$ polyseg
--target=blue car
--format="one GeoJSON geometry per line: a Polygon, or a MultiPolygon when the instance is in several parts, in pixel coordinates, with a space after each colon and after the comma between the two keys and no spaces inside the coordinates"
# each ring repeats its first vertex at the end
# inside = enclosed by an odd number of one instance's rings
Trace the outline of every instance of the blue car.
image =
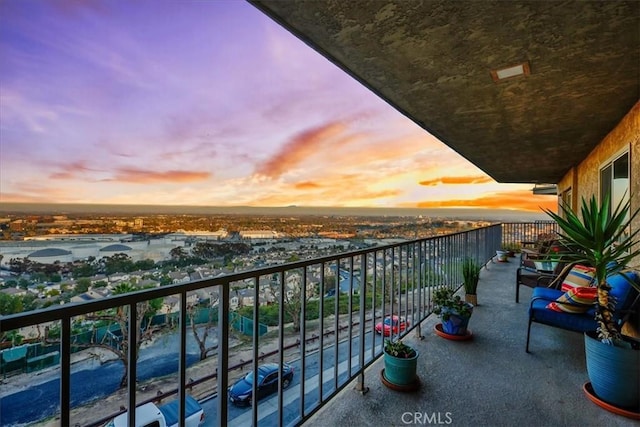
{"type": "MultiPolygon", "coordinates": [[[[278,390],[278,364],[274,363],[268,363],[258,367],[258,371],[257,392],[258,400],[278,390]]],[[[229,389],[229,398],[232,403],[238,405],[251,405],[253,400],[252,395],[252,390],[254,378],[253,370],[252,370],[234,383],[229,389]]],[[[282,388],[285,389],[290,385],[294,374],[294,368],[290,365],[286,363],[282,365],[282,388]]]]}

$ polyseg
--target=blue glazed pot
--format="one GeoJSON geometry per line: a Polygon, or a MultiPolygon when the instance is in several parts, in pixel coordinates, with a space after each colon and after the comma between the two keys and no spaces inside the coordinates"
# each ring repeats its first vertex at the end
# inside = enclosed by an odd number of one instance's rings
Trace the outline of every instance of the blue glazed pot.
{"type": "Polygon", "coordinates": [[[400,358],[387,354],[389,353],[384,352],[384,360],[385,366],[384,377],[391,383],[399,386],[408,385],[415,383],[417,376],[417,365],[418,353],[417,350],[415,356],[411,358],[400,358]]]}
{"type": "MultiPolygon", "coordinates": [[[[467,327],[469,322],[470,316],[462,317],[453,312],[448,312],[449,316],[448,320],[442,320],[442,331],[447,334],[452,335],[465,335],[467,332],[467,327]]],[[[445,311],[443,308],[443,314],[445,311]]]]}
{"type": "Polygon", "coordinates": [[[640,396],[639,392],[640,376],[640,351],[605,344],[599,341],[595,336],[585,333],[585,342],[586,362],[589,379],[594,392],[598,398],[619,408],[625,408],[636,409],[640,408],[640,396]]]}

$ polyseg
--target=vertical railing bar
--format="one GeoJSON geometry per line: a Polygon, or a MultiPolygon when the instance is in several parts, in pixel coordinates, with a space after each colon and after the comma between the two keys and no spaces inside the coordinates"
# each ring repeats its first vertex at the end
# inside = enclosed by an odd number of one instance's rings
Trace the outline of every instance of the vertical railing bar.
{"type": "MultiPolygon", "coordinates": [[[[258,378],[259,354],[259,339],[260,325],[259,321],[260,317],[259,305],[260,291],[260,276],[254,276],[254,293],[253,318],[253,329],[252,333],[253,353],[252,362],[253,379],[258,378]]],[[[252,406],[252,426],[257,427],[258,425],[258,408],[257,399],[253,399],[254,403],[252,406]]],[[[253,381],[252,386],[252,396],[257,396],[258,391],[257,388],[257,381],[253,381]]]]}
{"type": "Polygon", "coordinates": [[[387,297],[387,276],[389,273],[387,265],[387,249],[383,249],[382,252],[382,315],[381,346],[380,350],[382,353],[384,346],[385,337],[384,328],[384,322],[387,315],[386,299],[387,297]]]}
{"type": "Polygon", "coordinates": [[[136,416],[135,412],[136,404],[136,391],[137,369],[137,341],[138,336],[137,325],[137,303],[133,302],[129,304],[128,344],[128,356],[127,379],[128,401],[128,421],[130,426],[136,426],[136,416]]]}
{"type": "Polygon", "coordinates": [[[339,310],[340,288],[340,268],[341,260],[339,257],[336,261],[336,270],[335,291],[334,298],[335,296],[334,305],[334,374],[334,392],[338,387],[338,371],[339,363],[338,365],[339,355],[339,310]]]}
{"type": "Polygon", "coordinates": [[[325,263],[322,261],[320,271],[320,284],[319,321],[319,372],[318,370],[319,380],[318,388],[319,394],[319,402],[323,402],[323,388],[324,366],[324,305],[325,293],[324,289],[325,281],[325,263]]]}
{"type": "Polygon", "coordinates": [[[219,302],[218,323],[218,344],[217,377],[217,396],[218,402],[217,421],[217,425],[222,426],[227,425],[228,421],[228,402],[226,396],[229,383],[228,380],[229,356],[229,331],[230,281],[218,286],[220,298],[219,302]]]}
{"type": "Polygon", "coordinates": [[[372,339],[371,352],[371,358],[374,359],[376,350],[377,338],[375,330],[375,326],[377,322],[377,317],[376,313],[377,309],[377,303],[376,299],[377,295],[377,251],[374,250],[373,253],[368,254],[368,256],[372,254],[373,256],[371,264],[372,272],[372,312],[371,335],[372,339]]]}
{"type": "Polygon", "coordinates": [[[179,364],[178,383],[180,386],[178,392],[179,400],[179,420],[186,420],[186,365],[187,353],[186,348],[187,326],[187,296],[185,291],[180,292],[180,316],[179,320],[180,334],[180,343],[179,364]]]}
{"type": "Polygon", "coordinates": [[[364,384],[365,380],[364,376],[365,356],[366,322],[365,312],[366,308],[367,270],[367,262],[368,254],[361,254],[360,257],[361,276],[360,285],[360,326],[359,334],[360,338],[359,341],[360,345],[359,354],[359,369],[360,373],[358,381],[358,389],[362,392],[366,392],[364,384]]]}
{"type": "MultiPolygon", "coordinates": [[[[283,387],[282,389],[283,377],[284,351],[284,330],[285,326],[284,315],[285,311],[284,310],[286,286],[285,279],[285,270],[280,271],[280,289],[278,313],[279,326],[278,345],[278,423],[279,427],[283,425],[283,387]]],[[[256,395],[256,400],[254,404],[258,404],[256,395]]]]}
{"type": "Polygon", "coordinates": [[[348,358],[347,367],[348,377],[351,377],[352,373],[352,365],[351,360],[352,356],[353,330],[352,326],[353,322],[353,292],[354,270],[354,257],[350,255],[349,260],[349,264],[350,272],[348,306],[348,352],[347,350],[348,358]]]}
{"type": "Polygon", "coordinates": [[[68,316],[64,316],[61,320],[60,364],[61,368],[60,375],[60,425],[65,426],[71,425],[70,416],[71,372],[71,318],[68,316]]]}
{"type": "Polygon", "coordinates": [[[300,401],[300,414],[303,418],[305,415],[305,406],[306,362],[306,312],[307,298],[306,294],[307,282],[307,266],[304,266],[302,272],[301,306],[300,333],[300,366],[301,370],[300,375],[300,391],[299,395],[300,401]]]}
{"type": "MultiPolygon", "coordinates": [[[[400,308],[395,309],[396,287],[396,248],[395,246],[391,248],[391,266],[392,264],[391,273],[391,293],[390,297],[391,315],[390,334],[390,338],[393,338],[394,334],[393,325],[393,316],[395,315],[400,316],[400,308]],[[396,310],[399,312],[396,314],[396,310]]],[[[396,334],[396,339],[400,336],[398,327],[398,331],[396,334]]]]}

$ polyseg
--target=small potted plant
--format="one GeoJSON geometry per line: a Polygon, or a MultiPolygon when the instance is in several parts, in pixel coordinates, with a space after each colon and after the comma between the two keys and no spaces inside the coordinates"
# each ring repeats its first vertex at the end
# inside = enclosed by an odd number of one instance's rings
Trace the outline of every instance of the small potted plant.
{"type": "Polygon", "coordinates": [[[417,366],[418,352],[412,347],[399,340],[386,340],[384,348],[384,363],[385,367],[382,375],[383,383],[388,386],[395,389],[413,389],[416,385],[418,381],[417,376],[417,366]]]}
{"type": "Polygon", "coordinates": [[[436,333],[443,337],[451,339],[463,339],[470,338],[471,335],[467,328],[469,320],[472,314],[474,306],[464,300],[458,295],[454,295],[453,289],[442,287],[435,291],[433,298],[434,308],[433,312],[441,317],[442,323],[436,326],[436,333]]]}
{"type": "Polygon", "coordinates": [[[500,250],[496,250],[496,255],[498,262],[508,262],[508,252],[501,248],[500,250]]]}
{"type": "Polygon", "coordinates": [[[463,284],[465,292],[465,301],[473,305],[477,305],[477,288],[479,280],[481,266],[474,258],[466,258],[463,262],[462,266],[463,280],[463,284]]]}

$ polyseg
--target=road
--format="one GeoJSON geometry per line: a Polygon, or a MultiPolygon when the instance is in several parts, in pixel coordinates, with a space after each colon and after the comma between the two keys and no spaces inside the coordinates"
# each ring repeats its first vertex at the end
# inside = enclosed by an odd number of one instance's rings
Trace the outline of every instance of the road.
{"type": "MultiPolygon", "coordinates": [[[[57,411],[60,386],[59,369],[36,374],[29,378],[29,384],[20,390],[10,394],[0,393],[0,426],[24,426],[54,415],[57,411]]],[[[101,364],[96,361],[89,360],[74,365],[71,377],[71,403],[73,407],[96,401],[110,395],[117,390],[123,372],[122,362],[116,361],[101,364]]],[[[160,338],[150,346],[141,350],[137,371],[139,382],[156,377],[167,375],[177,371],[177,361],[178,343],[177,336],[168,335],[160,338]]],[[[319,403],[318,379],[319,363],[319,351],[307,353],[305,372],[305,408],[311,408],[319,403]]],[[[300,359],[288,361],[294,366],[296,374],[291,384],[284,393],[284,424],[289,424],[298,417],[300,404],[300,359]]],[[[324,348],[323,394],[326,396],[335,390],[334,372],[335,348],[333,345],[324,348]]],[[[258,406],[258,417],[264,425],[278,425],[277,394],[261,400],[258,406]]],[[[229,404],[229,425],[244,426],[251,421],[251,408],[239,407],[229,404]]],[[[347,373],[348,341],[342,341],[338,348],[338,387],[348,379],[347,373]]],[[[206,416],[205,426],[216,425],[217,397],[202,402],[206,416]]],[[[194,339],[190,336],[187,340],[187,365],[189,366],[198,361],[198,349],[194,339]]],[[[358,366],[359,361],[359,339],[355,336],[352,342],[352,367],[358,366]]],[[[372,332],[365,334],[365,363],[371,359],[372,332]]],[[[376,334],[376,345],[380,345],[382,338],[376,334]]],[[[334,343],[327,340],[325,345],[334,343]]]]}
{"type": "MultiPolygon", "coordinates": [[[[301,359],[287,362],[293,366],[295,371],[293,380],[290,385],[283,393],[283,424],[288,425],[293,423],[299,415],[301,387],[301,359]]],[[[305,410],[309,411],[315,406],[319,404],[319,351],[307,354],[305,370],[305,410]]],[[[258,418],[260,425],[275,426],[279,425],[278,412],[278,394],[274,394],[261,400],[258,405],[258,418]]],[[[324,348],[323,373],[323,394],[325,398],[335,390],[335,363],[335,347],[332,345],[324,348]]],[[[240,427],[251,425],[252,413],[252,407],[239,407],[229,403],[228,410],[228,427],[240,427]]],[[[338,388],[348,380],[348,341],[342,341],[338,347],[338,388]]],[[[205,426],[217,426],[217,418],[218,400],[216,396],[201,403],[206,415],[205,426]]],[[[353,370],[359,365],[359,337],[354,337],[352,343],[352,354],[351,365],[353,370]]],[[[365,333],[365,363],[371,360],[372,333],[365,333]]],[[[375,341],[379,346],[382,338],[378,335],[375,341]]]]}

